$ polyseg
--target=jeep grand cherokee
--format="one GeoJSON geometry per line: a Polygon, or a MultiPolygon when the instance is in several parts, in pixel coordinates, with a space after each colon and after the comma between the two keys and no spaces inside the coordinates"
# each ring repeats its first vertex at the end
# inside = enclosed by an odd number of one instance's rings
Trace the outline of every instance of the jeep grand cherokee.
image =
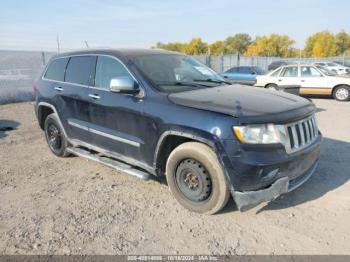
{"type": "Polygon", "coordinates": [[[35,110],[40,126],[44,131],[50,149],[57,156],[66,157],[72,154],[90,159],[144,179],[154,176],[165,176],[170,190],[179,203],[188,209],[196,212],[212,214],[222,209],[231,195],[240,210],[245,210],[275,198],[296,188],[306,181],[314,172],[319,158],[321,137],[316,124],[314,104],[304,98],[280,92],[275,92],[254,87],[244,87],[228,83],[212,70],[192,58],[179,53],[157,50],[127,50],[90,50],[60,54],[51,59],[34,87],[36,97],[35,110]]]}

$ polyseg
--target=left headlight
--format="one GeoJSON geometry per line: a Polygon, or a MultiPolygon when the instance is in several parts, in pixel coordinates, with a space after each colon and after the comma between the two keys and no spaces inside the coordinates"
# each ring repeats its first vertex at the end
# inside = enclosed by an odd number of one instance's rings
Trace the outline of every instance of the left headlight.
{"type": "Polygon", "coordinates": [[[284,125],[264,124],[259,125],[236,126],[233,127],[233,129],[235,134],[240,142],[254,144],[269,144],[280,143],[285,144],[286,138],[286,133],[284,125]]]}

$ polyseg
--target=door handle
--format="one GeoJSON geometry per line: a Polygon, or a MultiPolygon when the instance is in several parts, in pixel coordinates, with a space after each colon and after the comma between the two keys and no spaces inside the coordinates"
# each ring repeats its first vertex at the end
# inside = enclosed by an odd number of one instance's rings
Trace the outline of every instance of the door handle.
{"type": "Polygon", "coordinates": [[[89,94],[89,97],[95,99],[95,100],[100,99],[100,96],[95,94],[89,94]]]}
{"type": "Polygon", "coordinates": [[[279,82],[283,81],[281,80],[283,79],[278,79],[279,82]]]}
{"type": "Polygon", "coordinates": [[[301,80],[301,82],[305,82],[305,80],[301,80]]]}
{"type": "Polygon", "coordinates": [[[53,88],[57,91],[63,91],[63,88],[61,87],[55,87],[53,88]]]}

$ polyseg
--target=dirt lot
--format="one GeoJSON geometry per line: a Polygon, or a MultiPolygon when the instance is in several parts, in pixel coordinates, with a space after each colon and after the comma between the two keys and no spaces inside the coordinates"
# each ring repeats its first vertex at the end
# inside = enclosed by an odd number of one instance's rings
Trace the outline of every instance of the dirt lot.
{"type": "Polygon", "coordinates": [[[43,134],[37,125],[32,104],[28,103],[13,104],[0,106],[0,125],[10,125],[17,126],[17,130],[0,132],[0,254],[350,254],[350,103],[341,103],[328,99],[313,99],[318,108],[317,117],[324,139],[320,164],[315,175],[304,185],[295,191],[276,200],[268,205],[263,205],[244,213],[237,212],[232,201],[222,213],[212,216],[200,215],[188,212],[174,200],[165,184],[154,181],[145,182],[114,171],[107,167],[76,157],[63,159],[55,157],[48,149],[43,134]],[[12,120],[5,124],[4,120],[12,120]]]}

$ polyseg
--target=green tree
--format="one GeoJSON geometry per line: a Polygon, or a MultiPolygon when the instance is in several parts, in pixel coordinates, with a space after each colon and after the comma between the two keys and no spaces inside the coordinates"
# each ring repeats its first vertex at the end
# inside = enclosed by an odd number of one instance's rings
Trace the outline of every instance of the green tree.
{"type": "Polygon", "coordinates": [[[304,51],[306,56],[319,57],[323,57],[336,56],[338,53],[338,49],[336,41],[336,37],[331,33],[327,31],[322,31],[324,32],[319,32],[312,35],[308,37],[306,41],[306,45],[304,51]]]}
{"type": "Polygon", "coordinates": [[[346,32],[343,29],[342,31],[337,34],[336,33],[335,39],[337,47],[337,49],[338,53],[342,55],[343,54],[347,52],[345,51],[350,51],[350,35],[346,32]]]}
{"type": "Polygon", "coordinates": [[[209,45],[210,53],[212,55],[220,55],[225,53],[225,42],[223,41],[217,41],[209,45]]]}
{"type": "Polygon", "coordinates": [[[187,54],[192,55],[198,55],[207,53],[208,49],[208,44],[204,42],[203,42],[201,38],[194,38],[186,45],[185,46],[183,51],[187,54]]]}
{"type": "Polygon", "coordinates": [[[270,34],[272,35],[257,37],[255,42],[248,47],[244,55],[251,56],[269,56],[288,57],[295,56],[295,50],[293,46],[296,42],[286,35],[270,34]]]}
{"type": "Polygon", "coordinates": [[[184,52],[184,51],[186,44],[184,43],[177,42],[164,44],[164,43],[159,42],[156,44],[156,48],[164,49],[166,50],[180,52],[184,52]]]}
{"type": "Polygon", "coordinates": [[[229,37],[225,40],[225,44],[224,53],[229,54],[238,53],[242,54],[245,53],[249,45],[251,45],[252,41],[250,35],[243,33],[238,33],[233,36],[229,37]]]}

